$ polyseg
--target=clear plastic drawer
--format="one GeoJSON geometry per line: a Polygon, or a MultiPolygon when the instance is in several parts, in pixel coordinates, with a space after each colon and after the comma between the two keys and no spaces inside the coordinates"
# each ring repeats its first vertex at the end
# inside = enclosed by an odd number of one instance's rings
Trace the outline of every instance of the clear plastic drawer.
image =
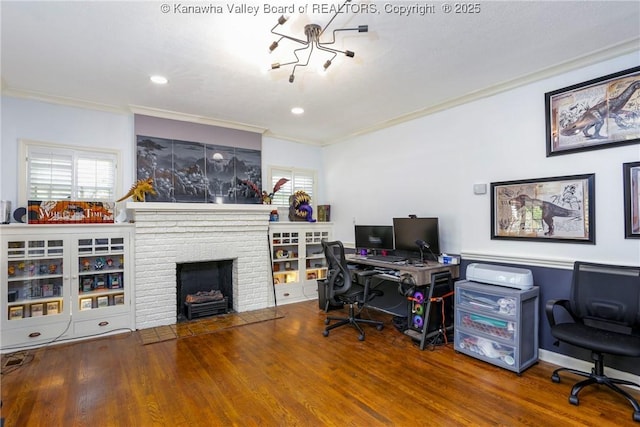
{"type": "Polygon", "coordinates": [[[514,321],[501,319],[494,316],[479,314],[460,309],[456,313],[456,324],[460,327],[490,335],[494,337],[513,342],[516,335],[516,324],[514,321]]]}

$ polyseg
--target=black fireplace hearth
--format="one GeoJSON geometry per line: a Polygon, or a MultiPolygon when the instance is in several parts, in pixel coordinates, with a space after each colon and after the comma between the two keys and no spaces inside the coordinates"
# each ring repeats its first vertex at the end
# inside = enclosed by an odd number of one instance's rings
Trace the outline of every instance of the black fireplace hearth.
{"type": "Polygon", "coordinates": [[[182,263],[176,265],[177,283],[177,321],[190,320],[195,317],[201,317],[225,313],[233,306],[233,259],[198,262],[182,263]],[[211,293],[213,291],[222,293],[223,300],[207,300],[200,299],[196,302],[189,302],[187,297],[191,295],[191,300],[199,293],[211,293]]]}

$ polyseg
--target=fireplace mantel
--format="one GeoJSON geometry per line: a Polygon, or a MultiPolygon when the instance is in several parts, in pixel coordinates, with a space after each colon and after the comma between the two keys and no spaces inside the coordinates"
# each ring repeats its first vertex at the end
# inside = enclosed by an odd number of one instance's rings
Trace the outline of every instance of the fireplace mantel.
{"type": "Polygon", "coordinates": [[[158,202],[126,202],[125,208],[138,212],[148,211],[155,212],[177,212],[184,211],[191,212],[195,211],[202,212],[227,212],[268,213],[275,208],[271,205],[255,204],[223,204],[201,203],[180,203],[158,202]]]}
{"type": "Polygon", "coordinates": [[[165,202],[127,202],[125,208],[135,214],[135,276],[136,298],[136,325],[138,329],[174,324],[177,318],[176,301],[177,290],[176,279],[176,267],[179,263],[202,262],[221,260],[233,260],[233,310],[240,312],[270,307],[275,305],[268,238],[269,212],[275,208],[270,205],[240,204],[171,203],[165,202]]]}

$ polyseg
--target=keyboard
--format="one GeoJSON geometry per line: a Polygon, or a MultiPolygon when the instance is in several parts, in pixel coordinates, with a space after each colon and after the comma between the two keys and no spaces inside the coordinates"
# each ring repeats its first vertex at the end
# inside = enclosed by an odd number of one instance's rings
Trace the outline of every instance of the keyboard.
{"type": "Polygon", "coordinates": [[[365,259],[369,260],[387,262],[391,263],[407,261],[405,257],[397,256],[393,256],[373,255],[367,255],[365,259]]]}

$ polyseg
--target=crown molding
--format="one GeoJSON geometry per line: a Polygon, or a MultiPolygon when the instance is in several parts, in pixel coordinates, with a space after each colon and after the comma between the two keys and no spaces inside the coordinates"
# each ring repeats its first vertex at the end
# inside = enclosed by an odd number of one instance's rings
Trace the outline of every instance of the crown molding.
{"type": "Polygon", "coordinates": [[[203,116],[189,114],[135,105],[119,106],[88,101],[76,98],[56,96],[40,92],[8,88],[2,79],[2,95],[17,98],[35,100],[60,105],[127,115],[131,113],[163,118],[209,125],[246,131],[263,134],[266,130],[265,128],[237,122],[220,120],[203,116]]]}
{"type": "Polygon", "coordinates": [[[48,103],[72,107],[102,111],[121,114],[128,114],[129,112],[127,107],[123,107],[89,101],[76,98],[57,96],[41,92],[17,89],[8,87],[3,82],[2,95],[17,98],[41,101],[48,103]]]}
{"type": "Polygon", "coordinates": [[[268,130],[265,128],[238,122],[226,121],[203,116],[177,112],[166,110],[147,107],[134,105],[130,105],[128,110],[136,114],[162,118],[195,123],[234,129],[239,130],[262,134],[263,134],[268,130]]]}
{"type": "Polygon", "coordinates": [[[624,55],[639,51],[640,36],[627,41],[596,51],[526,75],[469,93],[463,96],[451,99],[430,107],[418,110],[360,130],[353,133],[321,145],[331,145],[360,136],[388,128],[403,123],[485,98],[542,80],[624,55]]]}

